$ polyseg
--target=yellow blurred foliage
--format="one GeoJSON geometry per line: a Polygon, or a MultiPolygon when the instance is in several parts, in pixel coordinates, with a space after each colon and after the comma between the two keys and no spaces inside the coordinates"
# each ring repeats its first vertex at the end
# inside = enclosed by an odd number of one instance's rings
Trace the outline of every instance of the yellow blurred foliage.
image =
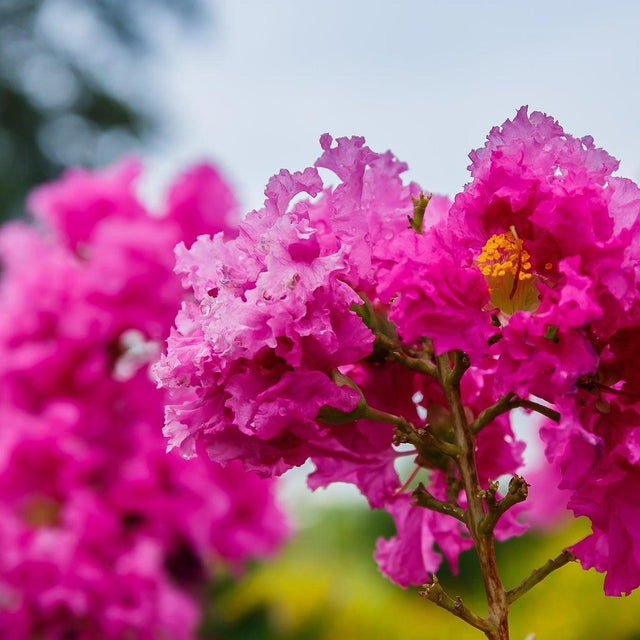
{"type": "MultiPolygon", "coordinates": [[[[339,545],[326,530],[332,521],[324,521],[314,530],[303,532],[280,558],[257,569],[248,579],[224,595],[217,608],[232,622],[258,608],[266,610],[270,638],[328,640],[467,640],[482,639],[483,635],[417,595],[417,589],[404,590],[392,584],[377,572],[373,560],[363,553],[359,539],[339,538],[339,545]],[[355,552],[348,552],[350,543],[355,552]]],[[[573,563],[556,572],[513,605],[511,615],[511,640],[583,640],[587,639],[640,640],[640,595],[636,593],[627,598],[608,598],[603,595],[602,576],[593,571],[586,572],[573,563]]],[[[537,566],[586,534],[584,523],[575,523],[560,533],[544,537],[531,537],[506,546],[499,558],[506,586],[511,588],[537,566]]],[[[462,594],[466,605],[483,614],[483,600],[478,576],[472,573],[473,585],[465,574],[445,582],[451,595],[462,594]]]]}

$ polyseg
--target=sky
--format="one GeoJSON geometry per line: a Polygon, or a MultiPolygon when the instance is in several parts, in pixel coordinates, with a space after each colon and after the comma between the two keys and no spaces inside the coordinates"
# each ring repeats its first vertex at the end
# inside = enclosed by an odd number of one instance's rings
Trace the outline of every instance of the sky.
{"type": "Polygon", "coordinates": [[[166,115],[168,136],[156,144],[150,157],[154,174],[163,182],[188,162],[207,157],[220,163],[236,187],[245,210],[260,206],[265,182],[282,168],[300,169],[311,164],[319,154],[318,136],[327,131],[335,136],[364,135],[374,150],[390,149],[410,166],[409,176],[428,190],[453,195],[467,182],[468,151],[482,145],[490,128],[513,116],[521,104],[551,114],[573,135],[589,135],[622,161],[620,175],[640,178],[640,124],[636,112],[640,101],[638,28],[640,24],[640,2],[600,2],[428,1],[394,0],[204,0],[208,15],[196,29],[177,28],[169,22],[158,27],[159,53],[147,65],[156,92],[151,97],[166,115]]]}

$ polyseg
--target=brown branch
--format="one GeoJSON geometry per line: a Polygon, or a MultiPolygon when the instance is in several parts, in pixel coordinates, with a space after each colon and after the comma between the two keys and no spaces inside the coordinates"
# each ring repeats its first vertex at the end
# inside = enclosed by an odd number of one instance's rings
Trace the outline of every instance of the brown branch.
{"type": "Polygon", "coordinates": [[[536,402],[528,400],[520,399],[519,400],[516,406],[538,412],[559,424],[561,416],[559,412],[546,406],[536,402]]]}
{"type": "Polygon", "coordinates": [[[554,571],[568,563],[576,560],[575,556],[569,550],[565,549],[555,558],[549,560],[543,565],[535,570],[516,587],[506,592],[507,602],[511,604],[525,594],[554,571]]]}
{"type": "Polygon", "coordinates": [[[460,350],[453,351],[453,367],[452,367],[446,383],[452,386],[457,386],[460,382],[463,375],[470,367],[470,360],[468,354],[460,350]]]}
{"type": "Polygon", "coordinates": [[[510,411],[515,408],[522,408],[537,412],[559,423],[561,417],[559,412],[544,405],[533,401],[519,398],[515,393],[510,392],[504,395],[490,407],[482,411],[471,425],[472,434],[476,435],[486,426],[499,416],[510,411]]]}
{"type": "Polygon", "coordinates": [[[479,483],[475,458],[475,445],[474,436],[466,417],[460,391],[459,379],[452,372],[449,352],[437,357],[438,377],[448,403],[456,444],[461,451],[456,460],[467,499],[467,525],[474,542],[483,579],[488,609],[486,624],[482,629],[490,640],[509,640],[508,623],[508,605],[505,592],[499,574],[495,554],[493,533],[482,531],[482,523],[485,517],[483,493],[479,483]]]}
{"type": "Polygon", "coordinates": [[[528,485],[523,477],[515,475],[511,478],[506,495],[500,500],[495,501],[495,492],[497,488],[497,483],[492,483],[488,492],[490,495],[486,500],[488,510],[480,526],[480,530],[485,533],[492,533],[500,517],[511,507],[525,500],[528,495],[528,485]]]}
{"type": "Polygon", "coordinates": [[[461,597],[451,598],[444,590],[435,575],[432,578],[432,583],[423,585],[423,591],[419,591],[419,595],[427,599],[442,608],[452,613],[466,622],[470,625],[486,633],[490,633],[492,630],[491,624],[485,619],[479,616],[463,604],[461,597]]]}
{"type": "Polygon", "coordinates": [[[442,501],[434,497],[421,482],[411,495],[416,499],[416,504],[422,507],[447,515],[451,516],[466,524],[467,519],[465,510],[448,502],[442,501]]]}
{"type": "Polygon", "coordinates": [[[518,399],[516,394],[510,392],[503,396],[493,405],[482,411],[471,425],[470,428],[473,434],[479,433],[483,428],[489,424],[500,415],[509,411],[514,408],[513,403],[514,399],[518,399]]]}
{"type": "Polygon", "coordinates": [[[382,347],[386,352],[389,357],[410,369],[424,373],[434,377],[437,375],[437,368],[432,362],[422,357],[417,357],[407,352],[402,344],[381,333],[376,333],[376,344],[382,347]]]}
{"type": "Polygon", "coordinates": [[[374,408],[367,405],[363,415],[363,418],[394,425],[401,436],[403,441],[414,445],[420,453],[424,450],[435,451],[442,453],[448,456],[456,456],[459,451],[457,446],[453,444],[439,440],[427,429],[416,429],[414,425],[401,416],[394,415],[374,408]]]}
{"type": "Polygon", "coordinates": [[[447,499],[450,504],[458,505],[459,495],[463,487],[460,479],[456,474],[456,466],[454,460],[449,460],[447,471],[447,499]]]}

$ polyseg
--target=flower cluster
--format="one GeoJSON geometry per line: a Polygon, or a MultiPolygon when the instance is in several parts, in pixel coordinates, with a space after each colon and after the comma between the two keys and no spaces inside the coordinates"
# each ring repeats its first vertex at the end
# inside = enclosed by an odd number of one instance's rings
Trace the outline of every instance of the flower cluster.
{"type": "MultiPolygon", "coordinates": [[[[471,181],[454,200],[424,195],[418,186],[401,182],[405,165],[388,153],[376,154],[359,139],[321,138],[322,154],[314,166],[294,174],[283,170],[268,183],[264,208],[246,215],[234,240],[219,234],[178,250],[177,268],[188,294],[156,374],[171,396],[164,429],[171,445],[190,457],[202,452],[222,464],[241,459],[246,467],[271,477],[310,459],[316,468],[308,479],[312,488],[335,482],[354,482],[373,506],[387,509],[396,520],[397,537],[378,544],[377,559],[383,572],[402,585],[423,583],[442,561],[434,542],[451,563],[480,535],[477,521],[469,535],[462,484],[477,480],[462,477],[451,424],[464,423],[473,446],[486,517],[498,538],[518,534],[543,511],[537,503],[502,514],[502,506],[526,498],[526,483],[515,475],[510,497],[499,505],[498,477],[520,471],[524,446],[511,432],[510,411],[518,406],[553,418],[542,430],[551,477],[558,477],[573,513],[590,517],[594,533],[571,549],[584,566],[606,571],[605,590],[609,595],[629,592],[640,584],[640,514],[635,496],[640,484],[640,380],[635,357],[640,353],[639,238],[640,189],[631,181],[611,176],[619,164],[589,138],[573,138],[548,116],[522,108],[513,120],[491,131],[484,147],[471,154],[471,181]],[[400,459],[412,454],[425,483],[413,491],[399,478],[400,459]],[[440,382],[460,379],[461,406],[457,409],[440,382]],[[337,187],[323,180],[317,168],[328,169],[337,177],[337,187]],[[504,516],[494,523],[492,511],[504,516]]],[[[543,502],[556,499],[532,487],[531,495],[543,502]]]]}
{"type": "Polygon", "coordinates": [[[627,593],[640,585],[640,538],[637,533],[638,511],[634,497],[640,477],[640,398],[634,385],[636,367],[632,364],[639,342],[639,271],[640,189],[630,180],[612,176],[619,163],[607,153],[595,147],[592,138],[574,139],[549,117],[521,109],[514,120],[491,132],[484,148],[471,155],[473,180],[456,199],[449,215],[449,228],[478,261],[494,234],[517,244],[516,259],[496,258],[504,264],[503,275],[487,277],[500,325],[497,342],[489,349],[488,358],[496,364],[496,385],[501,393],[533,394],[559,409],[561,421],[542,430],[549,462],[561,471],[561,487],[570,491],[569,506],[577,516],[589,516],[594,533],[571,549],[584,566],[606,571],[605,592],[610,595],[627,593]]]}
{"type": "Polygon", "coordinates": [[[36,189],[28,203],[36,224],[12,223],[0,232],[0,254],[3,270],[0,292],[0,636],[52,639],[193,638],[200,616],[206,581],[221,561],[238,570],[246,559],[273,552],[286,533],[286,523],[276,504],[273,483],[243,470],[239,461],[224,468],[166,453],[162,436],[163,394],[149,375],[149,363],[157,358],[180,303],[183,289],[173,272],[173,246],[181,239],[191,243],[199,233],[215,231],[235,235],[235,198],[216,170],[203,164],[183,174],[169,190],[163,211],[151,215],[136,196],[135,183],[141,166],[130,160],[104,172],[70,171],[59,181],[36,189]]]}

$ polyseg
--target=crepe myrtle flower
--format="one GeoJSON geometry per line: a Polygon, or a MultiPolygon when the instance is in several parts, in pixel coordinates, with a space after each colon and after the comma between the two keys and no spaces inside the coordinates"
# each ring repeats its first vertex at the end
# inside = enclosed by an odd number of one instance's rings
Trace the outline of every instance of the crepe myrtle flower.
{"type": "Polygon", "coordinates": [[[235,198],[216,168],[203,164],[186,171],[171,187],[160,211],[150,212],[136,195],[135,181],[142,168],[138,161],[125,161],[104,171],[70,170],[60,180],[36,189],[28,201],[34,222],[13,222],[0,231],[0,550],[0,636],[10,638],[111,640],[172,638],[183,640],[195,639],[204,608],[205,586],[223,564],[237,573],[249,559],[270,555],[285,538],[288,526],[275,498],[274,482],[244,470],[239,460],[223,467],[201,459],[187,462],[175,452],[167,455],[162,430],[164,395],[149,376],[149,364],[157,359],[183,295],[179,279],[173,272],[173,247],[180,239],[191,244],[201,233],[235,234],[235,198]]]}
{"type": "Polygon", "coordinates": [[[552,571],[573,559],[606,573],[605,590],[610,596],[629,592],[640,585],[640,535],[633,516],[640,455],[640,388],[635,355],[640,352],[639,245],[640,190],[632,181],[612,175],[619,163],[589,137],[574,138],[549,116],[522,107],[513,119],[491,130],[484,146],[470,154],[471,180],[452,201],[401,179],[406,166],[390,153],[375,153],[359,138],[321,138],[322,153],[314,165],[296,173],[283,170],[267,184],[265,206],[246,215],[232,240],[220,233],[177,248],[177,268],[187,292],[165,352],[154,371],[169,395],[164,428],[170,445],[188,457],[198,455],[226,465],[237,461],[269,478],[310,460],[316,467],[308,479],[312,488],[338,482],[354,483],[373,507],[388,510],[397,525],[397,537],[378,543],[376,558],[383,573],[403,586],[426,583],[422,594],[494,639],[508,638],[508,607],[552,571]],[[592,519],[593,533],[543,566],[510,591],[502,587],[493,543],[553,519],[560,505],[592,519]],[[488,603],[486,618],[446,594],[434,575],[444,556],[455,570],[458,554],[472,546],[478,554],[488,603]],[[524,445],[510,428],[514,409],[539,413],[546,421],[539,430],[547,460],[536,469],[523,466],[524,445]]]}

